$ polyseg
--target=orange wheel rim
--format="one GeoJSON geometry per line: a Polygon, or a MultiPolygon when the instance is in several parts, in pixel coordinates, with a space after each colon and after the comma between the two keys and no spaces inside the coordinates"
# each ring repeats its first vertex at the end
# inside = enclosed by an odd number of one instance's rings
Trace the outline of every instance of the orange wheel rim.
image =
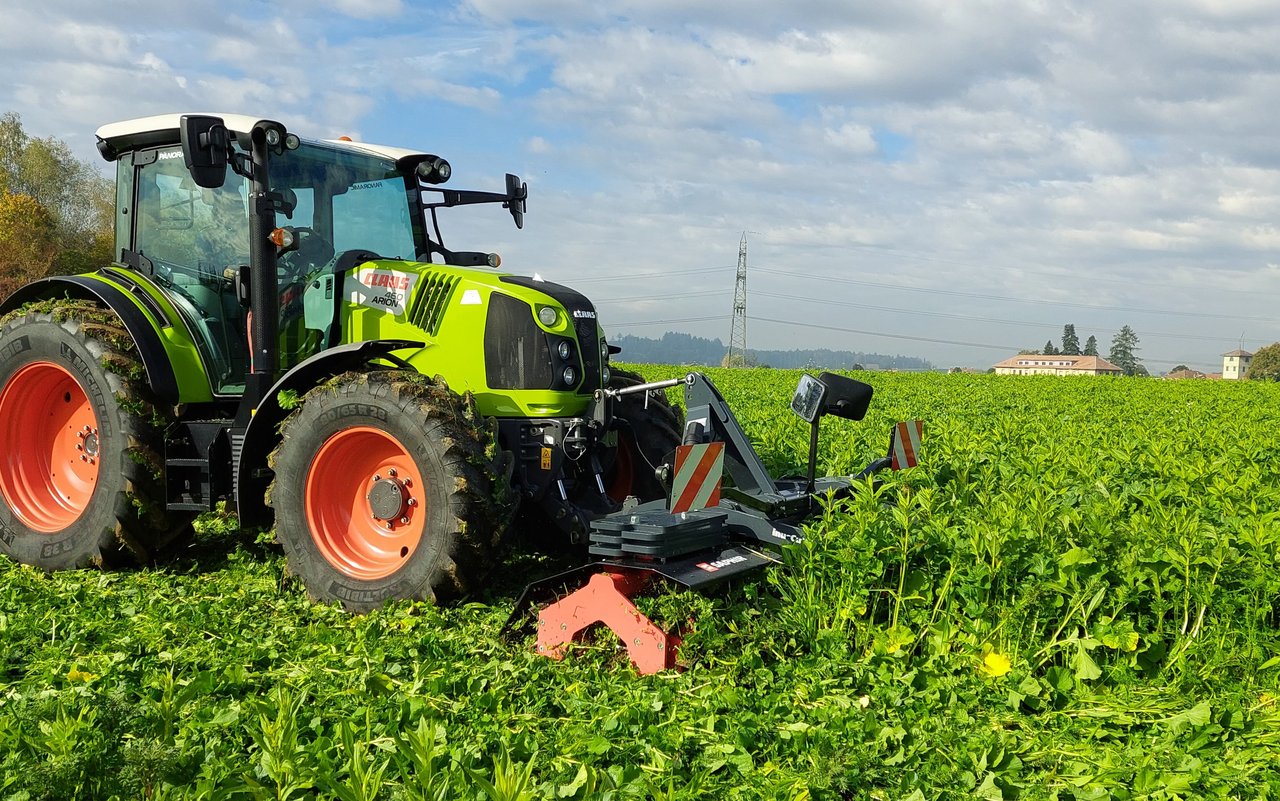
{"type": "Polygon", "coordinates": [[[632,493],[634,478],[634,461],[632,453],[632,442],[630,437],[620,433],[615,451],[612,477],[607,488],[607,494],[610,499],[618,503],[622,502],[632,493]]]}
{"type": "Polygon", "coordinates": [[[61,532],[77,520],[89,505],[97,485],[101,459],[98,423],[93,408],[81,384],[63,367],[48,361],[28,364],[14,374],[0,392],[0,442],[4,443],[0,457],[0,493],[17,518],[28,528],[46,534],[61,532]]]}
{"type": "Polygon", "coordinates": [[[361,580],[382,579],[398,571],[421,543],[425,526],[425,489],[421,474],[408,450],[388,432],[369,427],[352,427],[329,436],[312,460],[305,484],[305,517],[318,549],[327,562],[343,574],[361,580]]]}

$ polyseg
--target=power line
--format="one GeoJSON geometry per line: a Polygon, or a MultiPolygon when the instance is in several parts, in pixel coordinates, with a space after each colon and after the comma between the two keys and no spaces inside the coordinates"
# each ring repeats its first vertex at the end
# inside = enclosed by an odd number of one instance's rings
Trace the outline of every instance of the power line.
{"type": "MultiPolygon", "coordinates": [[[[841,247],[877,251],[915,261],[944,264],[966,267],[986,267],[985,263],[918,254],[892,247],[867,243],[852,243],[841,247]]],[[[1016,268],[1019,272],[1035,275],[1042,275],[1060,279],[1076,280],[1071,275],[1053,271],[1032,269],[1020,266],[1016,268]]],[[[1275,292],[1261,292],[1221,287],[1214,291],[1256,296],[1261,295],[1280,295],[1275,292]]],[[[1110,283],[1132,285],[1134,281],[1120,278],[1090,277],[1088,283],[1110,283]]]]}
{"type": "MultiPolygon", "coordinates": [[[[605,298],[595,301],[598,306],[601,302],[610,304],[636,302],[655,300],[672,300],[673,296],[670,292],[658,295],[605,298]]],[[[682,292],[676,297],[679,299],[694,297],[713,296],[723,296],[723,290],[710,290],[698,292],[682,292]]]]}
{"type": "Polygon", "coordinates": [[[677,323],[713,321],[722,321],[730,315],[713,315],[711,316],[685,318],[678,318],[674,319],[670,318],[642,321],[614,322],[609,323],[610,328],[616,328],[655,325],[663,325],[677,323]]]}
{"type": "MultiPolygon", "coordinates": [[[[901,334],[887,334],[887,333],[811,323],[752,316],[752,320],[767,322],[796,327],[809,328],[892,339],[962,346],[995,350],[1006,352],[1013,350],[1017,350],[1017,346],[987,344],[901,334]]],[[[1183,363],[1168,360],[1150,359],[1142,359],[1141,361],[1156,364],[1164,364],[1173,365],[1183,363]]]]}
{"type": "Polygon", "coordinates": [[[791,278],[801,278],[826,282],[865,286],[911,292],[917,292],[1011,302],[1108,311],[1123,311],[1133,313],[1170,315],[1203,318],[1213,318],[1274,323],[1278,319],[1266,317],[1250,317],[1234,315],[1159,309],[1140,309],[1129,307],[1112,306],[1004,296],[944,289],[920,287],[909,287],[885,283],[846,278],[817,276],[813,275],[758,267],[756,271],[791,278]]]}
{"type": "Polygon", "coordinates": [[[599,275],[576,278],[577,277],[564,279],[572,284],[590,283],[604,281],[614,282],[619,281],[658,279],[665,279],[673,276],[710,273],[720,270],[732,270],[734,266],[720,266],[708,268],[697,268],[656,273],[642,273],[599,275]]]}
{"type": "MultiPolygon", "coordinates": [[[[843,307],[864,309],[977,322],[994,323],[1024,326],[1044,329],[1048,324],[1043,322],[1012,320],[906,308],[862,304],[843,301],[790,295],[756,290],[756,294],[763,295],[767,297],[843,307]]],[[[1142,337],[1185,339],[1195,341],[1214,341],[1237,343],[1240,338],[1230,337],[1206,337],[1188,334],[1153,332],[1143,330],[1142,337]]],[[[1259,340],[1248,340],[1252,342],[1259,340]]]]}

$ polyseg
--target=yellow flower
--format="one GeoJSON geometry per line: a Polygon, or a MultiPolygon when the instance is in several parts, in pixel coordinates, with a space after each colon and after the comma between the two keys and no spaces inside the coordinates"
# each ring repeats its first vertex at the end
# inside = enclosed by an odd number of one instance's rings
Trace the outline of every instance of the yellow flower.
{"type": "Polygon", "coordinates": [[[98,678],[98,675],[72,668],[66,675],[66,679],[71,682],[84,682],[86,683],[98,678]]]}
{"type": "Polygon", "coordinates": [[[980,669],[984,673],[992,677],[1001,677],[1008,673],[1011,669],[1011,663],[1009,659],[1006,655],[996,652],[991,652],[984,656],[980,669]]]}

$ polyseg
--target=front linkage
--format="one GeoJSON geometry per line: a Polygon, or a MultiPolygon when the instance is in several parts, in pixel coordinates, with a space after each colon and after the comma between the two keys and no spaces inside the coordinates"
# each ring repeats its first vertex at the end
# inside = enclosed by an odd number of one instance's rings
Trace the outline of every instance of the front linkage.
{"type": "Polygon", "coordinates": [[[596,623],[602,623],[619,635],[639,673],[648,674],[674,666],[679,637],[661,630],[636,609],[630,599],[656,581],[664,580],[699,591],[780,561],[773,550],[803,541],[802,522],[818,509],[817,496],[847,496],[869,476],[886,468],[898,469],[915,465],[922,428],[920,420],[896,425],[891,436],[889,455],[871,462],[859,473],[849,476],[815,478],[819,423],[825,414],[860,421],[866,414],[874,390],[868,384],[830,373],[801,377],[790,408],[812,425],[807,476],[772,478],[722,395],[706,375],[691,372],[683,378],[597,391],[595,407],[602,410],[623,394],[655,392],[683,384],[687,413],[682,445],[676,450],[674,462],[658,468],[666,473],[668,498],[641,504],[629,500],[621,510],[590,521],[588,564],[526,586],[506,626],[508,632],[521,624],[536,600],[579,588],[539,611],[537,649],[545,655],[561,659],[568,644],[596,623]]]}

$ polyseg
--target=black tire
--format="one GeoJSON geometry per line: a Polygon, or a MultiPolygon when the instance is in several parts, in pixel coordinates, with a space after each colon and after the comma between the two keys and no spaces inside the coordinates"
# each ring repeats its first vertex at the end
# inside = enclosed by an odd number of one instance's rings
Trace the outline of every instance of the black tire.
{"type": "MultiPolygon", "coordinates": [[[[671,406],[664,391],[623,395],[613,406],[613,413],[618,422],[618,448],[604,472],[605,486],[611,499],[620,502],[630,495],[644,502],[666,497],[666,490],[655,471],[674,451],[681,441],[683,417],[679,409],[671,406]]],[[[646,382],[639,373],[611,368],[610,388],[622,388],[646,382]]]]}
{"type": "MultiPolygon", "coordinates": [[[[276,538],[286,552],[289,572],[299,578],[313,600],[338,603],[351,612],[368,612],[392,600],[408,599],[438,602],[468,594],[491,565],[494,552],[511,517],[515,495],[510,491],[509,466],[496,447],[495,433],[478,418],[470,395],[462,398],[442,384],[404,371],[379,370],[365,374],[348,373],[310,391],[282,425],[282,439],[268,461],[276,474],[266,499],[275,511],[276,538]],[[383,468],[365,477],[342,448],[370,441],[382,448],[385,440],[403,449],[397,459],[408,460],[399,477],[383,468]],[[398,510],[389,520],[381,518],[372,497],[380,482],[395,495],[398,510]],[[405,519],[406,543],[396,555],[397,525],[405,519]],[[342,501],[337,506],[320,500],[319,490],[342,501]],[[387,527],[386,543],[376,540],[378,525],[387,527]],[[344,532],[341,503],[348,503],[344,532]],[[331,465],[344,466],[350,477],[331,465]],[[418,481],[407,480],[416,470],[418,481]]],[[[347,454],[363,460],[368,449],[362,448],[347,454]]],[[[389,464],[370,455],[371,464],[389,464]]]]}
{"type": "Polygon", "coordinates": [[[0,320],[0,440],[5,440],[0,466],[0,551],[14,560],[50,571],[97,565],[149,561],[155,548],[192,520],[189,514],[165,514],[162,484],[162,431],[168,420],[146,386],[145,371],[130,336],[114,313],[92,302],[61,300],[33,303],[0,320]],[[76,410],[91,410],[96,430],[84,434],[73,452],[69,446],[69,415],[76,410]],[[86,469],[96,470],[90,480],[81,475],[75,497],[63,494],[67,477],[86,469]],[[47,406],[33,414],[28,396],[39,387],[47,406]],[[66,378],[53,392],[40,375],[66,378]]]}

